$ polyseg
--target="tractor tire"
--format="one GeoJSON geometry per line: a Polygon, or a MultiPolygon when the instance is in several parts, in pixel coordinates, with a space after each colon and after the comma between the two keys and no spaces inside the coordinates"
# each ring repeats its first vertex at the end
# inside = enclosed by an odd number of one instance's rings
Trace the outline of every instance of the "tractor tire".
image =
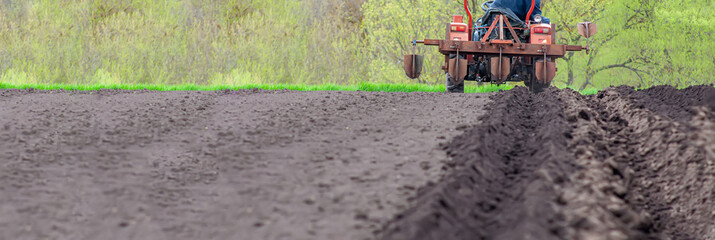
{"type": "Polygon", "coordinates": [[[445,74],[446,78],[445,88],[447,93],[464,93],[464,82],[458,85],[453,84],[451,80],[451,76],[447,73],[445,74]]]}

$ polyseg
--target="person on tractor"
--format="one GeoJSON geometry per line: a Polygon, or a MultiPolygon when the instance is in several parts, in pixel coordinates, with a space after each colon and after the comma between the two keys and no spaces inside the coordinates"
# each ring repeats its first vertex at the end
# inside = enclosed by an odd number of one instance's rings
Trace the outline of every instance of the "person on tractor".
{"type": "MultiPolygon", "coordinates": [[[[532,4],[532,0],[495,0],[485,3],[493,2],[487,7],[491,8],[502,9],[508,9],[512,11],[521,21],[527,22],[526,16],[531,8],[532,4]]],[[[534,0],[533,5],[533,9],[531,14],[528,20],[535,21],[534,16],[543,14],[540,8],[541,0],[534,0]]],[[[547,18],[542,16],[541,23],[550,23],[550,20],[547,18]]]]}
{"type": "MultiPolygon", "coordinates": [[[[482,3],[481,8],[485,13],[481,18],[477,20],[476,24],[479,28],[473,32],[473,39],[481,39],[486,33],[489,26],[496,15],[502,14],[506,16],[514,27],[526,28],[529,21],[550,24],[550,19],[542,16],[542,12],[540,8],[541,0],[493,0],[482,3]],[[530,13],[528,21],[526,17],[530,13]],[[538,19],[534,17],[540,16],[538,19]]],[[[464,82],[457,84],[453,83],[453,77],[446,73],[446,91],[459,93],[464,92],[464,82]]],[[[482,69],[475,65],[471,65],[472,69],[469,72],[475,73],[481,71],[486,71],[486,68],[482,69]]],[[[522,41],[526,41],[526,37],[522,34],[513,37],[519,37],[522,41]]],[[[448,58],[453,59],[457,58],[456,54],[450,54],[448,58]]],[[[474,79],[477,77],[472,74],[467,77],[467,79],[474,79]]],[[[466,59],[466,55],[460,55],[458,59],[466,59]]],[[[496,35],[496,32],[492,32],[492,35],[496,35]]]]}

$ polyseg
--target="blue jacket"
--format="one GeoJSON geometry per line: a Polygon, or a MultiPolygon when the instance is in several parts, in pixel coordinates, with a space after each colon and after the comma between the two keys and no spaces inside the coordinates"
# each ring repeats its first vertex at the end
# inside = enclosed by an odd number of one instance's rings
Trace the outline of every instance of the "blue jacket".
{"type": "MultiPolygon", "coordinates": [[[[513,13],[517,15],[522,21],[527,21],[524,18],[528,12],[531,6],[531,0],[495,0],[490,6],[490,8],[500,8],[509,9],[513,11],[513,13]]],[[[542,14],[542,11],[540,9],[541,0],[535,0],[535,5],[529,20],[534,20],[533,16],[537,14],[542,14]]],[[[542,15],[542,23],[550,23],[550,20],[542,15]]]]}

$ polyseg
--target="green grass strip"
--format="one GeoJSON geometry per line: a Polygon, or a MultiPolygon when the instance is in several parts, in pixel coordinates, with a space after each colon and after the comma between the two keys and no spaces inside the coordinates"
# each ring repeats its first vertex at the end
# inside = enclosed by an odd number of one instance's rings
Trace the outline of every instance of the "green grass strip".
{"type": "MultiPolygon", "coordinates": [[[[355,85],[342,85],[330,84],[310,85],[288,84],[257,84],[235,85],[196,85],[192,84],[174,85],[131,84],[113,84],[109,85],[95,84],[91,85],[71,84],[19,84],[0,83],[0,89],[24,89],[53,90],[68,90],[91,91],[106,89],[139,90],[168,91],[204,91],[254,89],[275,90],[318,91],[358,91],[381,92],[444,92],[444,85],[415,84],[398,84],[376,83],[362,83],[355,85]]],[[[514,85],[487,85],[477,86],[467,85],[464,92],[473,93],[478,93],[493,92],[512,89],[514,85]]]]}
{"type": "Polygon", "coordinates": [[[594,95],[596,94],[601,90],[593,88],[588,88],[590,89],[585,89],[580,91],[576,90],[583,95],[594,95]]]}
{"type": "MultiPolygon", "coordinates": [[[[94,91],[104,89],[139,90],[166,91],[204,91],[229,90],[255,89],[272,90],[316,91],[356,91],[379,92],[444,92],[444,85],[416,84],[400,84],[378,83],[362,83],[355,85],[343,85],[329,84],[311,85],[289,84],[256,84],[234,85],[197,85],[193,84],[173,85],[133,84],[112,84],[108,85],[96,84],[89,85],[73,84],[20,84],[0,83],[0,89],[27,89],[50,90],[67,90],[94,91]]],[[[470,93],[481,93],[496,92],[502,90],[509,90],[515,87],[515,85],[505,84],[501,86],[486,84],[480,86],[467,84],[465,87],[465,92],[470,93]]],[[[597,89],[587,89],[579,92],[582,94],[587,95],[596,94],[599,90],[597,89]]]]}

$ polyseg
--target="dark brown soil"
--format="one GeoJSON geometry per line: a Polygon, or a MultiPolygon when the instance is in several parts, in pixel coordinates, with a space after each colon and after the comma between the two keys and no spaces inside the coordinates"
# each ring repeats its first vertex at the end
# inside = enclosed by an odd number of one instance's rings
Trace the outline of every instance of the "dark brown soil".
{"type": "Polygon", "coordinates": [[[566,149],[568,128],[568,123],[562,113],[564,109],[553,90],[538,95],[530,94],[524,87],[497,95],[489,108],[489,114],[482,118],[483,124],[472,129],[454,139],[445,149],[454,160],[455,171],[443,181],[420,192],[417,207],[407,211],[391,225],[386,235],[386,239],[519,239],[526,234],[536,239],[548,239],[566,223],[550,204],[556,195],[551,180],[562,182],[568,172],[573,171],[574,167],[570,162],[573,158],[566,149]]]}
{"type": "Polygon", "coordinates": [[[616,89],[621,95],[626,96],[634,102],[636,108],[645,108],[659,115],[665,116],[682,123],[687,123],[697,111],[693,106],[709,105],[715,107],[715,89],[711,86],[693,86],[680,90],[668,85],[663,85],[639,91],[623,86],[616,89]]]}
{"type": "Polygon", "coordinates": [[[439,182],[421,188],[412,208],[397,215],[380,233],[382,239],[715,239],[715,114],[707,105],[711,104],[713,86],[699,86],[681,90],[665,86],[636,92],[624,87],[608,89],[593,96],[583,96],[570,90],[551,90],[535,95],[522,88],[494,95],[481,124],[453,139],[445,148],[452,158],[450,173],[439,182]]]}
{"type": "Polygon", "coordinates": [[[407,198],[415,195],[416,188],[438,178],[447,156],[437,145],[462,132],[463,126],[474,124],[488,101],[487,94],[464,94],[327,92],[252,91],[228,92],[162,92],[105,90],[94,92],[80,92],[21,90],[0,90],[0,239],[308,239],[367,239],[396,213],[409,207],[407,198]]]}
{"type": "Polygon", "coordinates": [[[0,90],[0,239],[436,239],[715,239],[715,87],[695,86],[681,90],[662,86],[638,91],[625,87],[610,88],[588,97],[571,90],[549,89],[536,95],[523,88],[492,94],[464,94],[250,91],[196,92],[104,91],[88,92],[0,90]]]}

